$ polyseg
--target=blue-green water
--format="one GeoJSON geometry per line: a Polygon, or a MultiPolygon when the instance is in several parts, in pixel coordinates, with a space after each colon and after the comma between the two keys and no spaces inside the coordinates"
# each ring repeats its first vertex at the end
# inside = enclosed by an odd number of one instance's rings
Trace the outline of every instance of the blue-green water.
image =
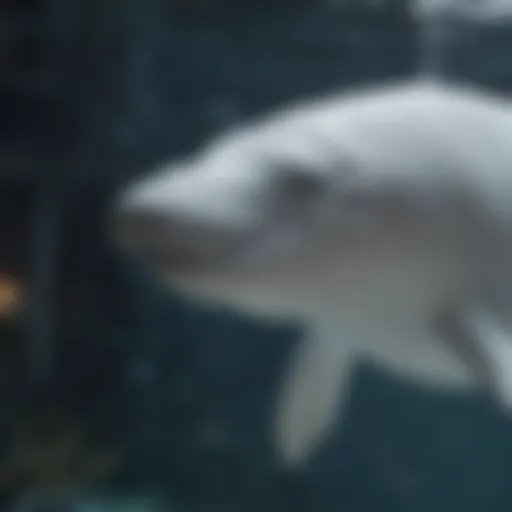
{"type": "MultiPolygon", "coordinates": [[[[512,428],[482,397],[466,398],[429,394],[401,383],[377,369],[362,365],[354,371],[354,388],[346,422],[326,442],[304,474],[287,474],[275,460],[268,433],[275,394],[286,359],[301,332],[298,326],[265,325],[224,312],[201,309],[160,288],[142,268],[115,253],[103,232],[103,214],[112,188],[133,173],[140,172],[160,158],[190,151],[207,135],[278,104],[309,95],[415,73],[419,68],[416,29],[398,7],[386,12],[369,9],[346,11],[325,3],[278,10],[260,6],[199,8],[194,16],[179,16],[164,4],[108,5],[69,2],[55,22],[53,73],[61,77],[54,85],[56,127],[30,134],[30,141],[49,140],[50,162],[57,160],[68,180],[58,189],[59,215],[58,291],[52,383],[48,398],[90,434],[90,446],[122,452],[120,467],[107,478],[83,487],[66,510],[109,512],[176,510],[209,512],[292,511],[426,511],[502,512],[512,505],[512,428]],[[69,144],[69,130],[56,114],[71,114],[77,133],[69,144]],[[71,160],[58,160],[65,147],[71,160]]],[[[451,75],[505,91],[512,89],[512,28],[484,29],[448,65],[451,75]]],[[[19,196],[8,218],[20,218],[40,186],[29,174],[15,190],[19,196]]],[[[8,242],[13,251],[4,260],[13,266],[28,249],[21,243],[8,242]]],[[[5,329],[4,340],[23,340],[23,320],[5,329]]],[[[22,479],[5,493],[13,508],[18,501],[16,491],[30,484],[22,479]]],[[[28,144],[28,123],[21,123],[17,137],[28,144]]],[[[46,168],[35,167],[45,181],[55,179],[46,168]]],[[[12,122],[3,131],[11,135],[12,122]]]]}

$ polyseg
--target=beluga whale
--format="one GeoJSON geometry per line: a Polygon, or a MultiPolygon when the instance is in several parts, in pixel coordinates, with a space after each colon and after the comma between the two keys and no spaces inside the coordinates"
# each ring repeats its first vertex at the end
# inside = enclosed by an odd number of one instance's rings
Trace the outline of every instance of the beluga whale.
{"type": "Polygon", "coordinates": [[[467,86],[415,79],[385,83],[299,101],[259,116],[211,138],[190,155],[166,162],[121,188],[114,200],[109,225],[116,244],[148,266],[162,282],[192,299],[267,320],[298,322],[304,333],[288,363],[276,401],[272,429],[276,450],[285,467],[302,469],[343,416],[344,403],[349,395],[353,364],[365,358],[408,382],[427,389],[469,392],[482,388],[503,413],[512,412],[512,110],[504,98],[467,86]]]}

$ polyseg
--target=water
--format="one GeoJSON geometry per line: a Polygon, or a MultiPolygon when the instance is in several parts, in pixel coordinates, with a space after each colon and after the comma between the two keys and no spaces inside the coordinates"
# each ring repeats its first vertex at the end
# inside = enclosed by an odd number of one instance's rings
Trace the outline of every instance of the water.
{"type": "MultiPolygon", "coordinates": [[[[116,290],[104,276],[119,273],[120,261],[106,258],[95,234],[101,226],[93,219],[83,231],[73,218],[72,230],[63,225],[61,244],[67,260],[86,272],[76,275],[59,268],[65,291],[80,292],[81,275],[90,286],[82,293],[69,294],[74,301],[58,318],[66,317],[68,333],[54,345],[54,356],[65,363],[52,365],[64,412],[91,432],[94,450],[126,448],[127,457],[122,470],[111,478],[98,481],[68,501],[54,502],[28,496],[0,505],[0,512],[167,512],[181,509],[188,512],[291,512],[431,510],[477,512],[507,511],[512,503],[512,441],[508,425],[478,396],[463,400],[421,392],[368,367],[356,371],[349,419],[324,446],[306,475],[283,475],[273,458],[267,428],[282,369],[298,334],[293,329],[269,327],[195,308],[158,291],[150,280],[129,269],[116,290]],[[155,497],[146,489],[152,485],[161,489],[166,498],[155,497]]],[[[109,73],[97,72],[98,83],[91,84],[105,117],[119,115],[116,131],[122,123],[131,154],[114,164],[124,169],[136,155],[159,153],[132,131],[139,92],[145,122],[160,114],[159,133],[165,134],[165,155],[185,153],[215,130],[242,117],[300,97],[383,79],[410,76],[416,71],[435,78],[461,78],[454,65],[469,59],[477,81],[487,81],[496,52],[502,53],[497,82],[512,91],[511,47],[494,43],[488,48],[481,44],[483,34],[503,26],[510,17],[511,1],[418,1],[413,6],[418,31],[414,33],[394,18],[380,19],[373,1],[370,13],[353,18],[318,2],[309,12],[295,9],[282,16],[265,11],[233,18],[227,8],[222,21],[205,18],[181,24],[178,19],[151,28],[160,62],[153,74],[140,47],[132,66],[119,82],[111,83],[109,73]],[[124,82],[134,81],[123,102],[112,104],[124,82]],[[422,41],[419,61],[412,50],[416,36],[422,41]],[[483,58],[471,50],[476,41],[483,58]],[[157,113],[149,100],[158,102],[157,113]]],[[[97,175],[108,175],[114,165],[108,144],[101,138],[97,160],[97,175]]],[[[97,68],[120,44],[112,26],[113,41],[97,42],[94,60],[97,68]]],[[[80,97],[70,83],[63,80],[64,96],[80,97]]],[[[63,210],[75,201],[74,191],[66,192],[63,210]]],[[[71,446],[70,463],[81,455],[81,446],[71,446]]],[[[83,215],[89,220],[100,215],[84,208],[83,215]]],[[[91,41],[95,41],[97,24],[91,23],[91,41]]],[[[62,477],[73,473],[64,463],[62,477]]],[[[103,126],[102,117],[93,115],[96,124],[103,126]]],[[[86,76],[80,61],[79,79],[86,76]]],[[[31,126],[20,115],[19,125],[31,126]]],[[[95,148],[95,137],[87,141],[95,148]]]]}
{"type": "Polygon", "coordinates": [[[418,33],[420,53],[419,62],[420,72],[427,76],[442,78],[449,74],[451,65],[458,57],[460,50],[473,39],[477,38],[482,30],[507,24],[512,21],[512,0],[414,0],[411,4],[411,14],[418,26],[418,33]]]}

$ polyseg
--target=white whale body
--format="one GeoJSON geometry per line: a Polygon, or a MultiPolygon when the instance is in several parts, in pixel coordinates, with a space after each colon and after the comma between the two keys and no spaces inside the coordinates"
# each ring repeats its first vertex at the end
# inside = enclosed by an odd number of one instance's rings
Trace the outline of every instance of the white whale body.
{"type": "Polygon", "coordinates": [[[276,405],[274,439],[284,462],[291,466],[303,465],[339,418],[349,391],[351,365],[360,357],[368,358],[409,380],[431,388],[468,390],[483,385],[504,411],[512,410],[512,181],[512,115],[507,101],[470,88],[414,80],[311,100],[286,107],[215,138],[187,159],[167,164],[121,190],[115,204],[114,236],[125,249],[134,252],[170,284],[192,297],[265,318],[292,319],[302,323],[305,335],[290,363],[276,405]]]}

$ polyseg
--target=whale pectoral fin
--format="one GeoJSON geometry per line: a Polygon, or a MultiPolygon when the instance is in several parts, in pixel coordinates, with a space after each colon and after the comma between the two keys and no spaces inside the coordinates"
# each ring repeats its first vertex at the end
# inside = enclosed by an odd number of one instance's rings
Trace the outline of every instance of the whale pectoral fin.
{"type": "Polygon", "coordinates": [[[299,344],[291,358],[288,371],[285,375],[278,398],[275,420],[275,442],[278,453],[285,466],[298,468],[306,464],[314,451],[332,431],[340,417],[340,413],[349,392],[349,381],[350,367],[354,353],[352,347],[337,340],[326,340],[312,332],[299,344]]]}
{"type": "Polygon", "coordinates": [[[506,411],[512,413],[512,330],[502,322],[498,313],[494,311],[491,305],[486,303],[473,302],[460,307],[445,317],[444,330],[450,342],[462,358],[466,361],[481,380],[499,406],[506,411]]]}
{"type": "Polygon", "coordinates": [[[500,320],[499,315],[494,313],[489,307],[474,305],[464,310],[462,320],[472,334],[475,343],[481,353],[484,369],[484,378],[499,406],[503,408],[507,413],[512,413],[512,330],[500,320]]]}

